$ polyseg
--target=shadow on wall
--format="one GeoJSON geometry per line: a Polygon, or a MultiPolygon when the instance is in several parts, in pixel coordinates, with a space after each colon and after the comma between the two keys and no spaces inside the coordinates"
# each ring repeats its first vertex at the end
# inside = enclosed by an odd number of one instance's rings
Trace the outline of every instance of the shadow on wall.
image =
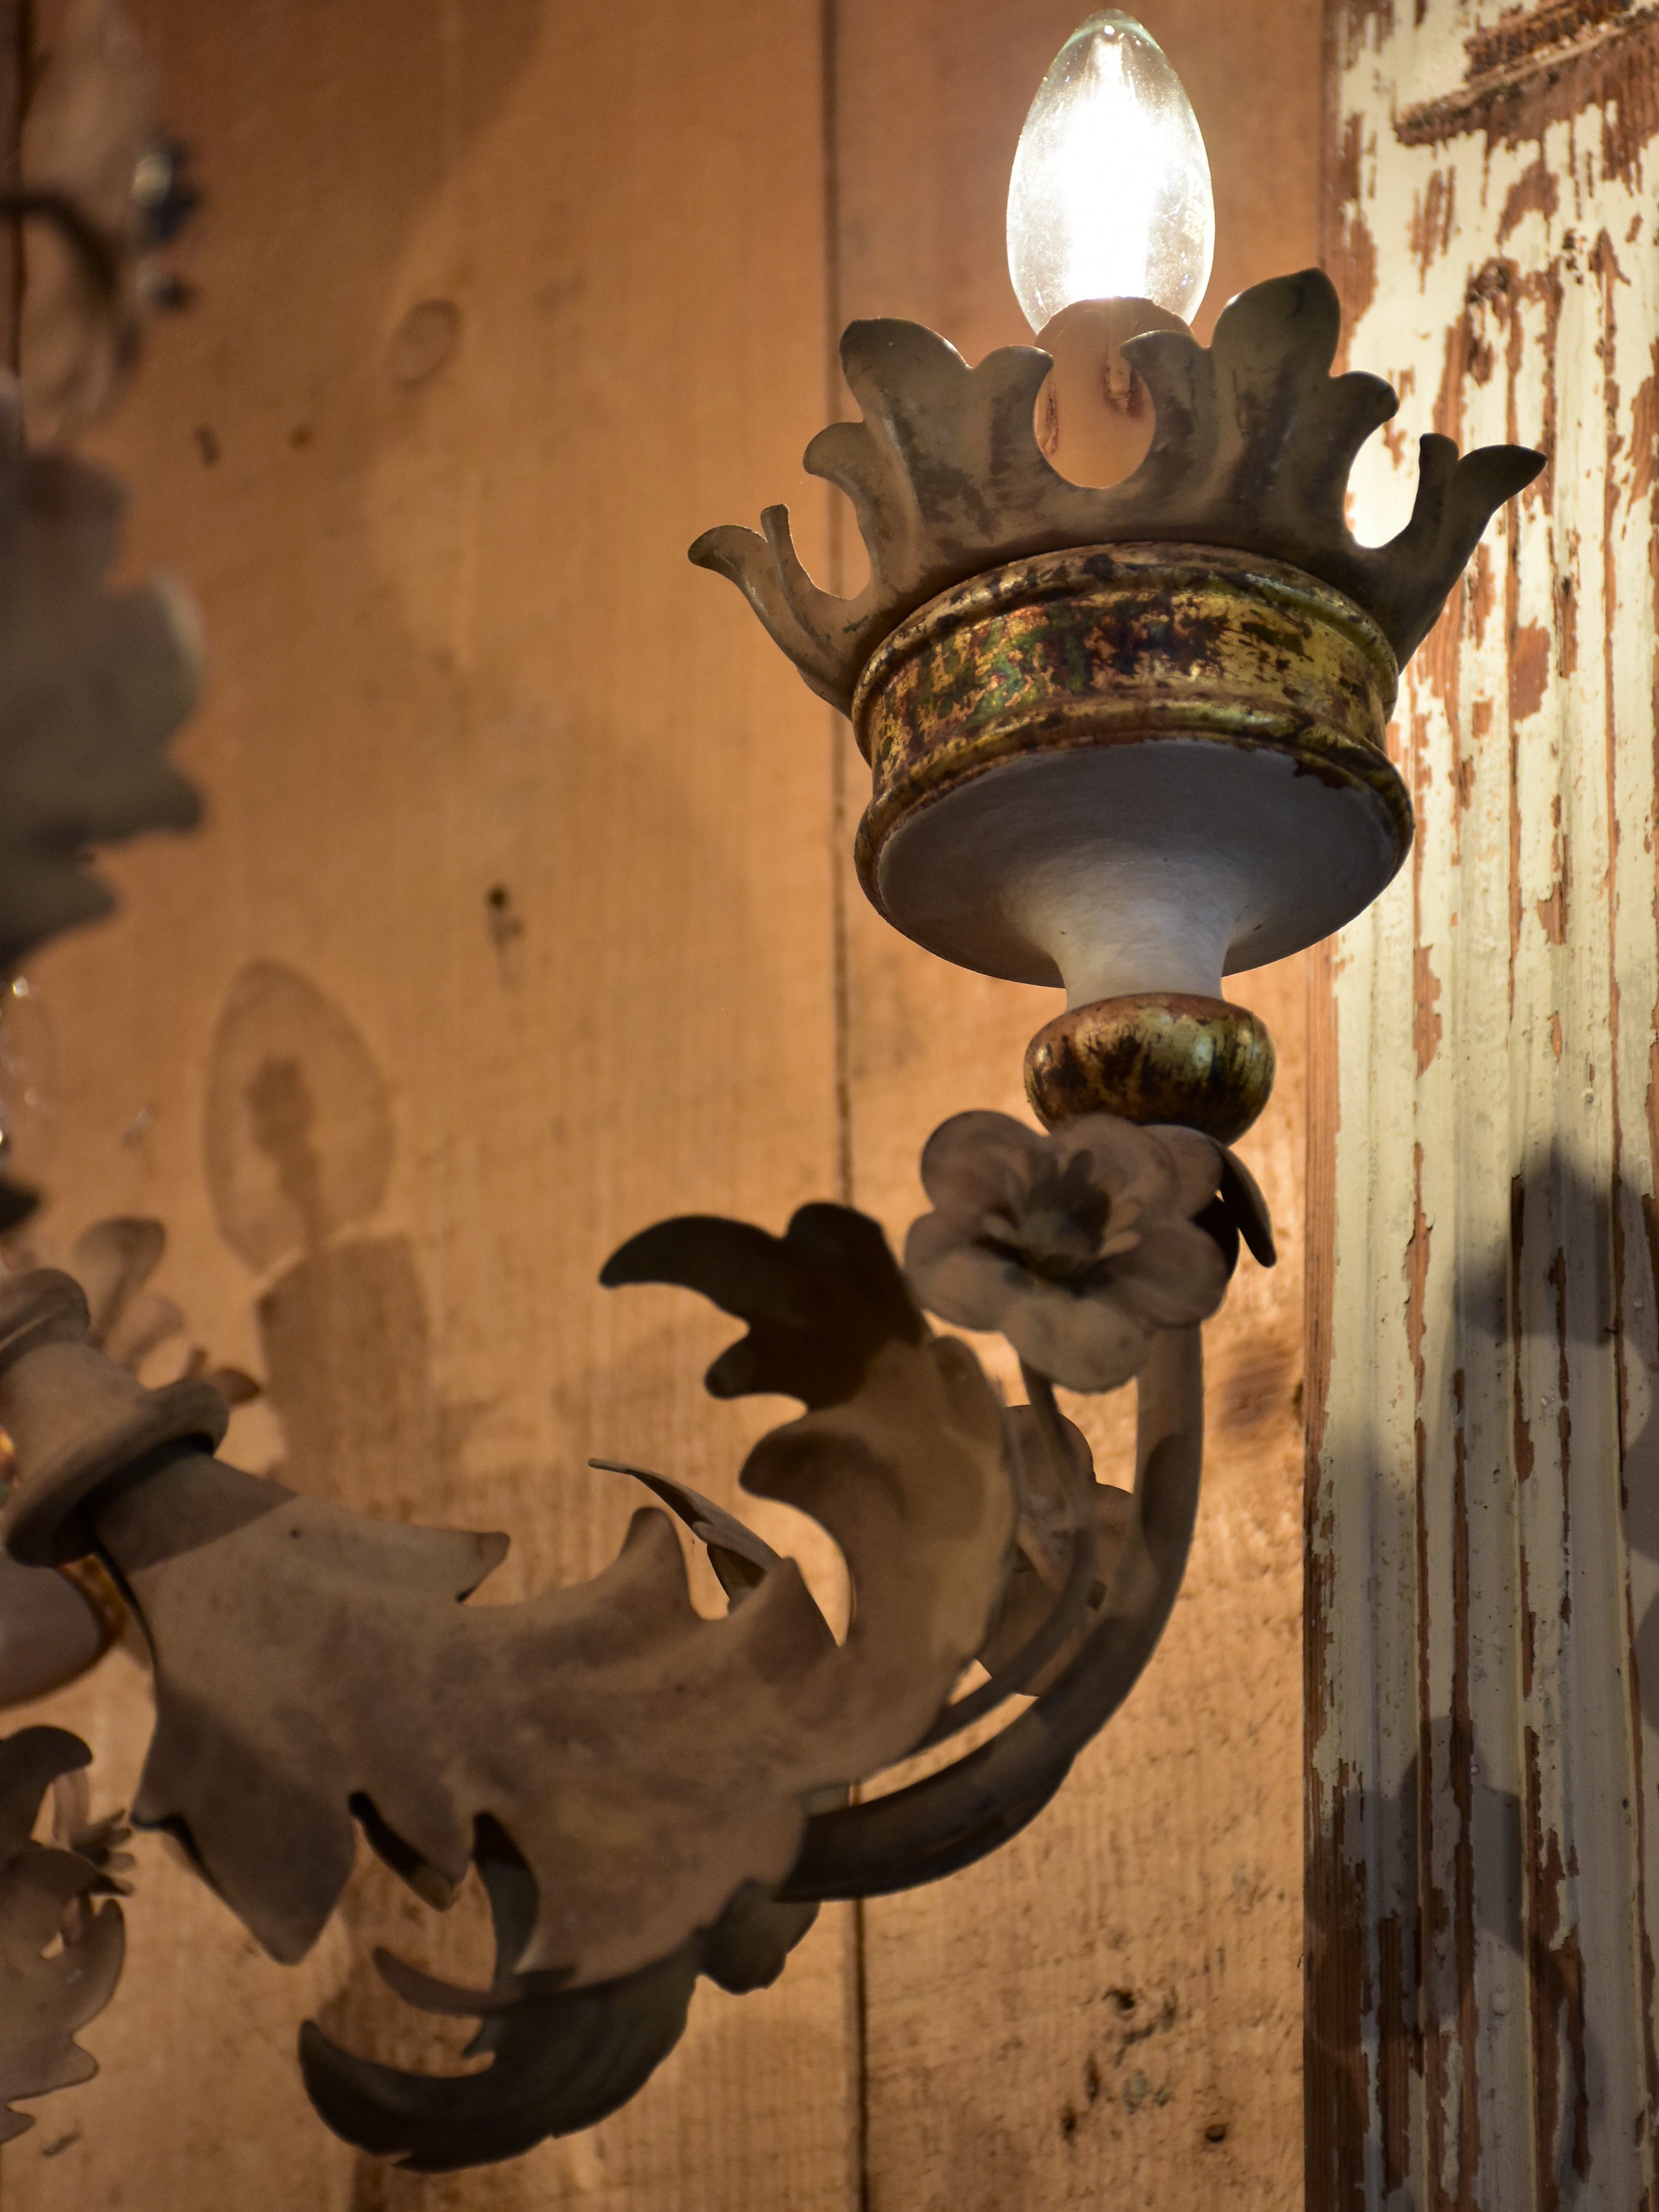
{"type": "Polygon", "coordinates": [[[207,1183],[218,1228],[227,1244],[267,1281],[256,1308],[267,1396],[281,1424],[286,1448],[283,1476],[305,1492],[392,1518],[428,1516],[453,1492],[466,1435],[483,1407],[442,1405],[434,1391],[428,1318],[410,1238],[373,1229],[389,1182],[395,1140],[386,1085],[365,1042],[344,1014],[300,974],[275,963],[255,962],[234,982],[217,1025],[206,1088],[204,1139],[207,1183]]]}
{"type": "MultiPolygon", "coordinates": [[[[1468,1822],[1474,1866],[1473,1936],[1497,1942],[1524,1964],[1534,2020],[1533,2051],[1544,2075],[1560,2038],[1571,2051],[1570,2079],[1536,2081],[1534,2093],[1559,2118],[1554,2134],[1560,2153],[1555,2203],[1589,2205],[1588,2137],[1589,2085],[1607,2076],[1592,2011],[1586,2005],[1576,1943],[1553,1944],[1539,1915],[1529,1929],[1523,1909],[1528,1810],[1516,1796],[1480,1781],[1482,1746],[1468,1733],[1459,1745],[1459,1723],[1443,1716],[1430,1723],[1428,1755],[1412,1758],[1398,1790],[1389,1795],[1352,1789],[1343,1797],[1322,1856],[1341,1870],[1336,1911],[1310,1912],[1307,1936],[1312,1969],[1309,2018],[1319,2029],[1352,2014],[1352,1995],[1371,1972],[1370,2028],[1377,2048],[1373,2098],[1368,2056],[1358,2033],[1320,2036],[1320,2063],[1310,2076],[1339,2108],[1327,2118],[1323,2136],[1351,2151],[1375,2131],[1382,2142],[1382,2185],[1392,2212],[1430,2212],[1415,2194],[1411,2161],[1413,2094],[1425,2094],[1425,2047],[1423,1960],[1425,1941],[1450,1947],[1452,1936],[1440,1923],[1455,1892],[1458,1869],[1443,1865],[1431,1874],[1433,1931],[1425,1929],[1421,1773],[1442,1778],[1465,1761],[1474,1771],[1468,1822]],[[1395,1894],[1420,1903],[1374,1920],[1367,1854],[1388,1869],[1395,1894]]],[[[1443,2041],[1455,2044],[1457,1991],[1449,1977],[1437,2021],[1443,2041]]],[[[1449,2079],[1425,2093],[1443,2098],[1451,2116],[1445,2132],[1456,2136],[1457,2087],[1449,2079]]]]}
{"type": "MultiPolygon", "coordinates": [[[[386,1086],[364,1041],[343,1012],[303,976],[274,962],[248,966],[231,988],[217,1025],[206,1088],[204,1143],[207,1184],[224,1241],[266,1282],[255,1306],[268,1400],[281,1425],[287,1457],[274,1474],[303,1492],[385,1517],[449,1520],[464,1442],[479,1407],[444,1405],[434,1387],[428,1318],[411,1239],[373,1227],[389,1183],[395,1140],[386,1086]]],[[[362,1853],[339,1911],[349,1968],[319,2013],[327,2032],[395,2065],[454,2064],[464,2037],[392,2002],[370,1963],[375,1945],[387,1945],[455,1979],[489,1979],[489,1912],[476,1876],[470,1876],[453,1911],[434,1915],[368,1852],[362,1853]]],[[[386,2182],[380,2162],[360,2156],[354,2204],[380,2205],[386,2182]]]]}
{"type": "MultiPolygon", "coordinates": [[[[1553,1606],[1553,1593],[1529,1586],[1517,1550],[1511,1630],[1497,1647],[1467,1653],[1462,1710],[1425,1717],[1397,1790],[1384,1792],[1349,1783],[1333,1800],[1316,1783],[1308,1914],[1310,2091],[1328,2106],[1310,2140],[1317,2144],[1319,2203],[1369,2200],[1369,2148],[1389,2206],[1420,2212],[1414,2160],[1443,2148],[1448,2172],[1482,2159],[1481,2118],[1517,2085],[1460,2077],[1496,2027],[1491,1981],[1474,1953],[1495,1944],[1518,1961],[1527,2020],[1528,2080],[1522,2091],[1549,2201],[1567,2208],[1603,2201],[1591,2146],[1615,2072],[1579,1942],[1579,1911],[1599,1909],[1593,1896],[1574,1907],[1568,1884],[1581,1878],[1575,1841],[1551,1824],[1539,1765],[1565,1756],[1595,1662],[1568,1645],[1568,1694],[1556,1698],[1555,1742],[1544,1746],[1522,1705],[1540,1606],[1553,1606]],[[1468,1707],[1468,1684],[1480,1680],[1484,1700],[1509,1699],[1517,1739],[1493,1759],[1468,1707]],[[1517,1768],[1528,1777],[1529,1803],[1483,1778],[1517,1768]],[[1423,2107],[1432,2114],[1428,2154],[1422,2149],[1423,2107]]],[[[1547,1372],[1556,1395],[1539,1413],[1563,1462],[1573,1521],[1623,1501],[1624,1570],[1634,1585],[1655,1586],[1638,1562],[1659,1565],[1659,1407],[1630,1407],[1631,1378],[1652,1385],[1616,1296],[1613,1223],[1619,1198],[1557,1153],[1511,1186],[1510,1243],[1461,1271],[1453,1302],[1462,1340],[1491,1342],[1510,1413],[1507,1447],[1482,1499],[1472,1451],[1459,1517],[1511,1497],[1532,1446],[1531,1388],[1547,1372]],[[1594,1381],[1620,1409],[1579,1427],[1623,1438],[1620,1468],[1572,1461],[1568,1347],[1601,1357],[1594,1381]],[[1636,1409],[1642,1425],[1626,1437],[1626,1415],[1636,1409]]],[[[1631,1696],[1647,1727],[1659,1726],[1659,1593],[1644,1608],[1631,1642],[1631,1696]]],[[[1425,1482],[1444,1511],[1451,1487],[1449,1407],[1437,1414],[1425,1482]]],[[[1650,1269],[1628,1245],[1626,1278],[1659,1298],[1659,1242],[1650,1237],[1650,1269]]],[[[1358,1455],[1380,1468],[1382,1448],[1361,1440],[1358,1455]]],[[[1407,1686],[1395,1681],[1382,1694],[1396,1704],[1407,1686]]],[[[1560,1616],[1573,1637],[1566,1596],[1560,1616]]],[[[1572,1525],[1561,1536],[1571,1559],[1572,1525]]]]}

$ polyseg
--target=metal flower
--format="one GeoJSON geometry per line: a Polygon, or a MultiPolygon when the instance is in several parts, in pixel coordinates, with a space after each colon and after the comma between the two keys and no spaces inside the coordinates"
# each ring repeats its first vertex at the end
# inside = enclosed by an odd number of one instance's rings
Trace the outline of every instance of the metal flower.
{"type": "Polygon", "coordinates": [[[1120,1387],[1139,1371],[1158,1329],[1192,1325],[1219,1306],[1230,1270],[1217,1242],[1193,1219],[1214,1200],[1224,1179],[1222,1149],[1197,1132],[1176,1127],[1143,1127],[1104,1114],[1078,1118],[1046,1136],[999,1112],[973,1111],[953,1116],[933,1133],[922,1154],[921,1179],[935,1209],[912,1225],[905,1249],[905,1268],[921,1303],[944,1319],[965,1328],[1003,1333],[1029,1365],[1066,1388],[1096,1393],[1120,1387]]]}

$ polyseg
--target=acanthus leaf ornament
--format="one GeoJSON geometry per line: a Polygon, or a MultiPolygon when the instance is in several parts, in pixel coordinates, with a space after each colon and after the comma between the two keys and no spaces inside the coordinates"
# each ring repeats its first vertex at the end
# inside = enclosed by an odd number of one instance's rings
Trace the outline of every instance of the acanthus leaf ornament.
{"type": "MultiPolygon", "coordinates": [[[[769,1984],[808,1925],[818,1899],[914,1886],[965,1865],[1015,1834],[1053,1796],[1078,1752],[1123,1700],[1153,1650],[1179,1588],[1197,1497],[1202,1403],[1197,1330],[1159,1332],[1150,1345],[1141,1398],[1136,1492],[1095,1484],[1082,1438],[1056,1415],[1042,1377],[1028,1375],[1038,1409],[1006,1417],[1004,1465],[1022,1497],[1020,1552],[1005,1553],[1008,1578],[978,1656],[998,1668],[1062,1607],[1024,1586],[1010,1615],[1018,1565],[1040,1556],[1051,1576],[1077,1533],[1065,1500],[1079,1486],[1095,1529],[1082,1557],[1086,1583],[1104,1577],[1041,1671],[958,1700],[962,1711],[988,1710],[1018,1688],[1042,1688],[1039,1702],[995,1739],[951,1766],[864,1805],[811,1812],[797,1861],[780,1893],[748,1883],[711,1927],[693,1932],[674,1953],[617,1980],[578,1985],[519,1966],[536,1912],[536,1885],[503,1835],[481,1823],[477,1854],[497,1926],[497,1972],[488,1991],[436,1983],[383,1954],[376,1961],[390,1987],[422,2009],[476,2017],[482,2025],[468,2052],[492,2059],[489,2069],[460,2080],[425,2075],[358,2058],[308,2025],[300,2047],[307,2087],[319,2112],[348,2142],[423,2172],[515,2156],[538,2141],[594,2124],[633,2094],[678,2039],[698,1973],[735,1992],[769,1984]],[[1057,1438],[1071,1470],[1042,1472],[1046,1431],[1057,1438]]],[[[741,1224],[699,1218],[664,1223],[636,1237],[607,1268],[608,1280],[686,1279],[751,1322],[751,1334],[716,1362],[708,1381],[715,1392],[778,1387],[842,1407],[861,1368],[868,1377],[895,1323],[908,1340],[917,1323],[872,1225],[840,1208],[808,1207],[781,1240],[741,1224]]],[[[650,1479],[689,1522],[768,1575],[767,1550],[729,1516],[677,1486],[650,1479]]],[[[756,1585],[744,1577],[732,1595],[747,1610],[756,1585]]],[[[812,1413],[760,1446],[811,1428],[812,1413]]]]}
{"type": "MultiPolygon", "coordinates": [[[[594,2125],[635,2094],[681,2038],[700,1974],[734,1995],[770,1985],[816,1916],[816,1905],[781,1905],[757,1887],[739,1892],[711,1929],[696,1933],[669,1956],[618,1980],[576,1989],[526,1990],[503,1963],[490,1991],[469,1990],[436,1983],[381,1954],[376,1966],[389,1986],[421,2010],[477,2018],[481,2025],[465,2055],[492,2059],[487,2069],[461,2077],[436,2076],[387,2067],[344,2051],[312,2022],[302,2028],[299,2054],[307,2091],[325,2123],[353,2145],[419,2172],[449,2171],[517,2156],[542,2141],[594,2125]]],[[[514,1869],[495,1859],[483,1866],[496,1919],[499,1960],[511,1961],[518,1933],[512,1905],[514,1869]]]]}
{"type": "MultiPolygon", "coordinates": [[[[1082,1596],[1103,1571],[1094,1600],[1026,1621],[1016,1640],[1029,1663],[987,1686],[995,1704],[1040,1672],[1050,1687],[988,1781],[984,1751],[867,1808],[826,1804],[933,1735],[963,1667],[1006,1638],[1018,1492],[1047,1532],[1021,1540],[1052,1565],[1078,1473],[1038,1504],[1011,1425],[964,1344],[931,1334],[874,1224],[843,1207],[809,1206],[779,1238],[740,1223],[690,1217],[643,1231],[612,1259],[605,1279],[694,1286],[750,1325],[709,1372],[716,1394],[787,1391],[808,1407],[755,1447],[744,1485],[811,1511],[842,1545],[857,1595],[852,1630],[838,1646],[790,1563],[695,1492],[651,1477],[673,1510],[740,1567],[723,1622],[690,1612],[678,1547],[660,1513],[641,1512],[618,1562],[593,1583],[514,1607],[460,1603],[502,1554],[505,1540],[372,1522],[309,1500],[208,1457],[224,1412],[199,1380],[149,1392],[89,1341],[86,1304],[70,1279],[46,1271],[0,1283],[0,1418],[17,1444],[20,1480],[4,1514],[8,1542],[33,1559],[94,1549],[117,1577],[153,1649],[158,1720],[133,1816],[183,1842],[204,1875],[274,1956],[295,1960],[314,1941],[350,1869],[355,1826],[426,1901],[441,1905],[473,1862],[491,1893],[500,1956],[489,1991],[456,1990],[386,1960],[388,1984],[417,2006],[477,2014],[489,2072],[454,2084],[373,2065],[307,2029],[301,2060],[317,2106],[349,2139],[427,2170],[511,2155],[543,2135],[589,2124],[634,2091],[678,2038],[699,1973],[729,1989],[762,1986],[810,1923],[817,1896],[927,1879],[988,1849],[1031,1816],[1146,1663],[1176,1591],[1196,1494],[1196,1333],[1170,1335],[1176,1364],[1143,1406],[1142,1497],[1111,1514],[1101,1552],[1085,1453],[1082,1596]]],[[[1220,1183],[1217,1148],[1180,1132],[1193,1151],[1191,1205],[1220,1183]]],[[[1126,1131],[1161,1162],[1167,1146],[1126,1131]]]]}
{"type": "Polygon", "coordinates": [[[661,1512],[642,1510],[617,1561],[592,1583],[511,1607],[460,1604],[504,1553],[505,1539],[367,1522],[210,1458],[224,1413],[199,1382],[147,1392],[88,1341],[86,1309],[68,1278],[42,1273],[0,1284],[0,1416],[17,1448],[20,1480],[5,1512],[9,1542],[37,1558],[95,1547],[116,1575],[154,1650],[158,1719],[133,1815],[180,1836],[212,1884],[274,1957],[297,1960],[315,1942],[351,1866],[354,1810],[388,1856],[441,1897],[465,1872],[480,1819],[495,1821],[525,1859],[541,1902],[515,1971],[562,1975],[575,1986],[632,1974],[714,1923],[744,1883],[779,1884],[799,1852],[807,1801],[902,1758],[927,1729],[988,1632],[1014,1523],[1000,1407],[967,1348],[927,1331],[875,1225],[841,1207],[808,1207],[782,1240],[731,1222],[666,1223],[619,1254],[611,1280],[693,1279],[752,1326],[722,1363],[722,1388],[800,1395],[810,1410],[757,1444],[743,1480],[817,1516],[843,1548],[858,1598],[853,1628],[837,1645],[791,1561],[781,1561],[725,1621],[703,1621],[691,1607],[678,1545],[661,1512]]]}

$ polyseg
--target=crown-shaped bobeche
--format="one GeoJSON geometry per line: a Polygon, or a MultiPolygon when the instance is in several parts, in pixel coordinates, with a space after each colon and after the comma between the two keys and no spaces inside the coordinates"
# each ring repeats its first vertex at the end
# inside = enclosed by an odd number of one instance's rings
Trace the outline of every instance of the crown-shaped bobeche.
{"type": "Polygon", "coordinates": [[[1402,665],[1428,632],[1494,511],[1536,477],[1545,457],[1516,446],[1486,447],[1460,459],[1455,441],[1434,434],[1420,439],[1419,488],[1410,521],[1386,544],[1367,548],[1352,535],[1344,514],[1348,475],[1360,446],[1399,406],[1392,386],[1369,373],[1330,374],[1341,333],[1338,296],[1324,273],[1312,269],[1249,289],[1223,311],[1208,348],[1182,332],[1152,331],[1129,341],[1123,351],[1148,388],[1157,413],[1151,450],[1131,476],[1105,489],[1080,487],[1058,474],[1040,449],[1033,416],[1051,358],[1033,346],[999,349],[972,369],[944,338],[916,324],[888,319],[853,323],[842,339],[842,365],[864,419],[827,426],[808,446],[804,465],[852,498],[872,564],[869,584],[851,599],[821,590],[801,566],[781,504],[765,510],[763,536],[733,525],[706,532],[690,550],[692,561],[731,577],[812,689],[845,712],[869,656],[909,613],[956,583],[1023,556],[1063,548],[1154,541],[1216,545],[1287,562],[1340,591],[1372,617],[1402,665]]]}

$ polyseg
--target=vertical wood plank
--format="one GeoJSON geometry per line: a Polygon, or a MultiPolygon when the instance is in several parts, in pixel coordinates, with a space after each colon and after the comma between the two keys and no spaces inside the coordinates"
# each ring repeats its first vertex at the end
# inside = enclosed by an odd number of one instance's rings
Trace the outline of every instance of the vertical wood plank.
{"type": "Polygon", "coordinates": [[[1653,505],[1659,260],[1650,203],[1659,51],[1644,21],[1420,0],[1409,20],[1384,7],[1333,9],[1336,90],[1331,225],[1352,316],[1349,359],[1395,381],[1406,404],[1356,476],[1355,529],[1372,541],[1404,510],[1419,429],[1541,445],[1553,465],[1495,530],[1404,686],[1394,737],[1419,817],[1412,865],[1333,955],[1330,1042],[1336,1089],[1320,1332],[1329,1357],[1309,1465],[1310,2206],[1653,2204],[1656,2076],[1652,1960],[1655,1518],[1650,1399],[1656,1366],[1653,1118],[1656,983],[1653,505]]]}
{"type": "MultiPolygon", "coordinates": [[[[665,1467],[720,1496],[766,1413],[713,1406],[700,1376],[730,1326],[686,1297],[597,1289],[605,1254],[644,1222],[686,1208],[735,1212],[777,1225],[836,1176],[829,759],[821,714],[736,599],[686,566],[684,546],[711,520],[757,510],[789,476],[822,407],[823,321],[818,19],[809,0],[604,10],[562,0],[242,0],[234,8],[135,0],[176,129],[193,145],[210,196],[184,258],[199,304],[171,327],[100,447],[133,487],[132,564],[173,566],[204,601],[212,661],[207,702],[180,749],[211,808],[200,837],[115,860],[122,915],[39,963],[63,1067],[48,1249],[103,1212],[157,1213],[172,1241],[161,1281],[203,1343],[270,1379],[276,1402],[239,1414],[231,1455],[368,1508],[513,1532],[502,1595],[594,1572],[616,1550],[635,1497],[584,1463],[597,1450],[665,1467]],[[295,1057],[320,1152],[352,1145],[378,1082],[393,1134],[374,1190],[307,1254],[267,1249],[209,1199],[204,1138],[260,1171],[245,1115],[210,1103],[216,1037],[250,963],[280,963],[325,997],[361,1041],[369,1073],[341,1076],[314,1012],[250,1048],[295,1057]]],[[[293,2062],[297,2022],[319,2008],[350,2039],[412,2058],[361,1961],[370,1935],[452,1960],[471,1942],[367,1879],[304,1969],[270,1966],[157,1839],[144,1840],[123,1990],[86,2039],[104,2069],[6,2153],[7,2212],[564,2205],[842,2208],[849,2193],[843,1914],[830,1912],[775,1991],[740,2001],[700,1994],[689,2040],[638,2103],[592,2135],[472,2176],[422,2182],[354,2157],[309,2114],[293,2062]]],[[[149,1720],[142,1669],[120,1656],[51,1710],[94,1743],[105,1792],[129,1790],[149,1720]]]]}
{"type": "MultiPolygon", "coordinates": [[[[1207,1340],[1212,1379],[1209,1494],[1183,1600],[1148,1678],[1038,1823],[992,1861],[926,1893],[872,1902],[864,1914],[868,2204],[878,2212],[1002,2212],[1009,2205],[1091,2204],[1127,2186],[1147,2206],[1285,2203],[1299,2163],[1298,1536],[1304,963],[1235,980],[1234,995],[1265,1017],[1280,1048],[1279,1089],[1247,1151],[1271,1198],[1285,1258],[1273,1276],[1243,1272],[1207,1340]]],[[[1085,10],[1073,3],[916,0],[901,9],[836,0],[842,313],[908,316],[939,329],[972,361],[996,344],[1029,341],[1006,280],[1003,226],[1008,169],[1025,109],[1049,60],[1085,10]]],[[[1025,1115],[1020,1071],[1026,1039],[1054,1009],[1054,996],[962,974],[896,937],[866,908],[849,872],[847,889],[851,1160],[855,1199],[899,1237],[923,1204],[915,1164],[927,1132],[951,1111],[987,1106],[1025,1115]]],[[[1260,1],[1218,12],[1194,0],[1151,0],[1138,10],[1188,82],[1209,147],[1218,195],[1218,257],[1204,328],[1233,291],[1315,258],[1321,108],[1317,7],[1260,1]]],[[[1122,1463],[1121,1407],[1076,1401],[1105,1469],[1122,1463]]],[[[862,766],[845,738],[849,811],[855,819],[862,766]]]]}

